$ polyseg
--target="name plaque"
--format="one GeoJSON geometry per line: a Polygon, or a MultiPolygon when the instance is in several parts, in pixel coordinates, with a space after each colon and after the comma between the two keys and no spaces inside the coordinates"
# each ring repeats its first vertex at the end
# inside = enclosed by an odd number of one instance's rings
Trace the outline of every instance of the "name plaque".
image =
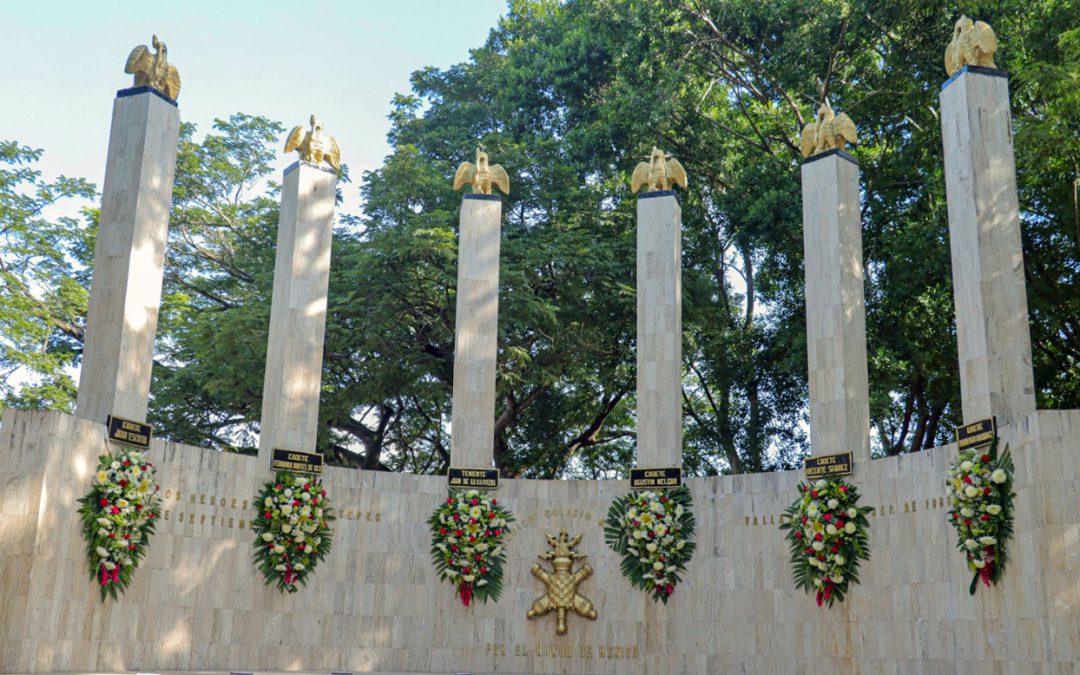
{"type": "Polygon", "coordinates": [[[852,452],[844,452],[835,454],[807,457],[804,464],[804,470],[806,478],[819,478],[827,476],[847,476],[853,474],[852,452]]]}
{"type": "Polygon", "coordinates": [[[682,486],[682,472],[680,467],[663,467],[659,468],[636,468],[630,470],[631,490],[666,489],[676,488],[682,486]]]}
{"type": "Polygon", "coordinates": [[[499,489],[499,470],[494,468],[481,469],[450,467],[447,475],[449,488],[458,489],[471,489],[492,490],[499,489]]]}
{"type": "Polygon", "coordinates": [[[308,473],[321,474],[323,470],[323,457],[321,453],[273,448],[270,465],[272,470],[284,470],[308,473]]]}
{"type": "Polygon", "coordinates": [[[111,440],[145,449],[149,448],[152,436],[152,425],[140,423],[109,415],[107,419],[108,437],[111,440]]]}
{"type": "Polygon", "coordinates": [[[972,448],[977,448],[991,445],[996,437],[996,418],[992,417],[974,423],[957,426],[955,430],[958,447],[960,451],[972,448]]]}

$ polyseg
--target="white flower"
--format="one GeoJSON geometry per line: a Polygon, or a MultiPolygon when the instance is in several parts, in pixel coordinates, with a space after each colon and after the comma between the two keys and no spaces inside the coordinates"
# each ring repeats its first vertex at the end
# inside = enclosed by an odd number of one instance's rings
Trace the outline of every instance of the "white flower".
{"type": "Polygon", "coordinates": [[[311,497],[310,493],[306,492],[303,492],[300,498],[304,501],[310,501],[311,497]]]}
{"type": "Polygon", "coordinates": [[[283,545],[275,545],[274,548],[274,552],[278,554],[279,554],[283,553],[285,549],[283,545]]]}
{"type": "Polygon", "coordinates": [[[303,542],[305,538],[305,536],[303,532],[298,532],[293,540],[299,543],[299,542],[303,542]]]}
{"type": "Polygon", "coordinates": [[[834,524],[830,524],[826,526],[826,533],[831,536],[836,535],[838,530],[837,529],[834,524]]]}
{"type": "Polygon", "coordinates": [[[1007,473],[1001,468],[997,469],[991,474],[990,478],[994,483],[1001,484],[1007,481],[1007,473]]]}
{"type": "Polygon", "coordinates": [[[308,554],[310,554],[313,550],[312,546],[309,544],[304,547],[304,552],[308,554]]]}
{"type": "Polygon", "coordinates": [[[843,575],[841,574],[836,574],[832,576],[832,581],[837,584],[843,583],[844,579],[843,575]]]}
{"type": "Polygon", "coordinates": [[[290,498],[293,496],[293,492],[291,488],[286,488],[283,493],[286,498],[290,498]]]}
{"type": "Polygon", "coordinates": [[[268,532],[262,535],[262,539],[267,542],[271,542],[274,538],[272,534],[268,532]]]}
{"type": "Polygon", "coordinates": [[[684,513],[684,509],[681,504],[677,504],[674,513],[676,517],[677,518],[681,518],[681,517],[684,513]]]}
{"type": "Polygon", "coordinates": [[[974,511],[966,506],[961,509],[961,515],[966,518],[972,518],[974,515],[974,511]]]}
{"type": "Polygon", "coordinates": [[[985,546],[991,546],[996,544],[996,539],[991,536],[984,536],[979,539],[980,543],[985,546]]]}
{"type": "Polygon", "coordinates": [[[633,535],[634,539],[642,539],[645,535],[644,531],[639,529],[638,530],[634,530],[633,535]]]}
{"type": "Polygon", "coordinates": [[[848,518],[856,518],[858,514],[858,510],[854,507],[847,508],[846,514],[848,518]]]}
{"type": "Polygon", "coordinates": [[[96,547],[95,552],[99,557],[104,558],[108,557],[108,552],[105,548],[101,547],[96,547]]]}
{"type": "Polygon", "coordinates": [[[840,566],[840,565],[844,565],[845,561],[845,558],[841,555],[837,554],[834,558],[833,562],[835,563],[833,564],[840,566]]]}
{"type": "Polygon", "coordinates": [[[985,567],[985,563],[983,560],[979,559],[974,559],[972,562],[976,569],[981,569],[985,567]]]}
{"type": "Polygon", "coordinates": [[[283,524],[281,528],[282,532],[286,534],[290,533],[292,529],[291,525],[287,524],[283,524]]]}
{"type": "Polygon", "coordinates": [[[657,571],[664,569],[664,564],[658,561],[657,561],[653,563],[653,569],[657,571]]]}
{"type": "Polygon", "coordinates": [[[818,551],[819,551],[823,550],[824,546],[824,544],[820,541],[815,541],[812,545],[813,550],[818,551]]]}
{"type": "Polygon", "coordinates": [[[485,579],[480,579],[482,580],[478,581],[476,585],[479,587],[479,586],[483,586],[488,584],[488,581],[485,579]]]}
{"type": "Polygon", "coordinates": [[[656,551],[658,546],[654,543],[651,542],[646,545],[646,550],[651,553],[656,551]]]}
{"type": "Polygon", "coordinates": [[[97,519],[97,523],[101,525],[106,527],[111,526],[111,521],[107,518],[102,517],[97,519]]]}
{"type": "Polygon", "coordinates": [[[986,511],[991,515],[995,515],[999,514],[1002,510],[1002,506],[995,504],[991,504],[986,507],[986,511]]]}
{"type": "Polygon", "coordinates": [[[475,579],[475,575],[469,574],[467,575],[463,575],[462,577],[463,581],[467,582],[471,582],[475,579]]]}
{"type": "Polygon", "coordinates": [[[844,526],[845,533],[850,534],[854,534],[857,528],[855,523],[849,520],[844,526]]]}
{"type": "Polygon", "coordinates": [[[960,464],[960,470],[965,473],[970,471],[972,469],[973,465],[971,461],[965,461],[960,464]]]}
{"type": "Polygon", "coordinates": [[[306,568],[305,567],[303,563],[297,563],[293,568],[297,571],[302,571],[306,568]]]}
{"type": "Polygon", "coordinates": [[[315,512],[315,517],[318,518],[322,518],[323,516],[323,509],[320,507],[316,507],[315,512]]]}
{"type": "Polygon", "coordinates": [[[276,567],[275,565],[275,570],[279,572],[285,572],[286,570],[286,566],[284,565],[277,565],[276,567]]]}
{"type": "Polygon", "coordinates": [[[292,511],[292,506],[288,504],[285,504],[280,507],[281,514],[285,515],[289,515],[292,511]]]}
{"type": "Polygon", "coordinates": [[[271,507],[273,504],[273,500],[271,497],[267,497],[264,501],[264,506],[267,507],[271,507]]]}
{"type": "Polygon", "coordinates": [[[825,488],[827,484],[825,480],[824,479],[820,479],[816,482],[815,487],[815,489],[820,490],[825,488]]]}
{"type": "Polygon", "coordinates": [[[827,505],[828,509],[836,509],[839,504],[838,500],[834,498],[828,500],[827,505]]]}
{"type": "Polygon", "coordinates": [[[111,463],[111,467],[114,471],[115,470],[119,469],[121,465],[118,461],[114,461],[111,463]]]}
{"type": "Polygon", "coordinates": [[[111,571],[116,568],[116,567],[115,563],[109,562],[107,561],[103,563],[104,567],[108,570],[111,571]]]}
{"type": "Polygon", "coordinates": [[[815,587],[821,587],[823,584],[822,578],[814,576],[813,583],[815,587]]]}
{"type": "Polygon", "coordinates": [[[969,485],[964,488],[964,494],[969,498],[974,498],[979,494],[979,490],[973,486],[969,485]]]}
{"type": "Polygon", "coordinates": [[[681,539],[676,542],[676,549],[678,550],[682,550],[686,544],[686,540],[681,539]]]}
{"type": "Polygon", "coordinates": [[[978,542],[972,539],[967,539],[963,544],[970,550],[974,550],[979,546],[978,542]]]}

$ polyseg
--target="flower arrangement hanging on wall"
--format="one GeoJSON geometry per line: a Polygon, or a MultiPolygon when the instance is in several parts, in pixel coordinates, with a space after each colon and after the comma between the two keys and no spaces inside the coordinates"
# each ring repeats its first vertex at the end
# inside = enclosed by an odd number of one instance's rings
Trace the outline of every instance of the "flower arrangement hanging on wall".
{"type": "Polygon", "coordinates": [[[621,567],[622,573],[635,586],[651,594],[654,601],[659,600],[666,603],[681,579],[680,573],[685,571],[695,549],[694,536],[695,519],[692,510],[692,498],[689,488],[684,485],[671,490],[635,492],[615,500],[609,509],[605,523],[605,541],[617,553],[623,556],[621,567]]]}
{"type": "Polygon", "coordinates": [[[451,490],[446,500],[434,512],[428,522],[431,529],[433,562],[441,580],[451,580],[464,606],[468,606],[473,599],[497,601],[501,593],[505,558],[504,542],[510,533],[509,524],[515,521],[512,513],[491,495],[477,490],[459,491],[451,490]]]}
{"type": "Polygon", "coordinates": [[[950,466],[946,483],[948,494],[952,500],[948,516],[958,534],[958,548],[964,552],[968,566],[974,574],[968,592],[974,595],[980,578],[986,586],[996,584],[1003,574],[1007,561],[1007,543],[1013,532],[1013,514],[1012,510],[1014,465],[1007,447],[998,455],[996,441],[988,447],[963,449],[950,466]]]}
{"type": "Polygon", "coordinates": [[[279,591],[293,593],[299,590],[298,584],[306,584],[309,576],[330,551],[332,543],[332,533],[329,524],[335,520],[329,498],[319,478],[283,470],[277,472],[274,479],[266,483],[254,502],[260,512],[254,521],[255,535],[253,558],[268,585],[275,585],[279,591]]]}
{"type": "Polygon", "coordinates": [[[860,561],[869,559],[868,530],[869,523],[866,515],[872,508],[858,506],[859,497],[857,487],[847,484],[841,477],[827,477],[812,483],[799,483],[800,497],[784,512],[786,519],[779,527],[787,532],[786,536],[791,552],[790,560],[796,586],[816,595],[817,605],[826,604],[831,607],[835,601],[842,601],[851,584],[858,583],[858,572],[860,561]]]}
{"type": "Polygon", "coordinates": [[[79,500],[83,537],[86,542],[90,576],[99,584],[102,602],[107,597],[117,598],[131,583],[135,569],[146,554],[150,538],[153,534],[160,514],[160,502],[154,467],[139,450],[123,447],[112,453],[101,454],[90,492],[79,500]]]}

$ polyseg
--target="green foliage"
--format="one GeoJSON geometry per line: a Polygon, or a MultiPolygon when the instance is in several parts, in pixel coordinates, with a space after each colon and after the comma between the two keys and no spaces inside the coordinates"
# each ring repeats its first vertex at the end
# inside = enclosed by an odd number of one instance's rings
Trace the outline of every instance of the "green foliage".
{"type": "Polygon", "coordinates": [[[329,525],[336,519],[329,499],[320,479],[315,476],[297,475],[285,470],[277,472],[274,479],[266,483],[256,497],[253,505],[257,512],[254,522],[253,560],[264,578],[266,584],[275,586],[279,592],[296,593],[299,589],[298,583],[305,585],[318,564],[331,551],[333,531],[329,525]]]}
{"type": "Polygon", "coordinates": [[[693,513],[692,496],[688,486],[684,485],[676,489],[633,493],[615,500],[609,509],[605,522],[605,541],[612,550],[623,556],[620,566],[623,576],[630,580],[632,585],[650,594],[653,600],[666,603],[678,584],[696,548],[694,541],[695,519],[693,513]]]}
{"type": "Polygon", "coordinates": [[[94,212],[84,211],[86,223],[72,217],[52,218],[48,215],[69,200],[84,200],[94,197],[94,186],[86,181],[62,176],[52,182],[45,181],[35,166],[44,152],[9,141],[0,141],[0,406],[72,409],[77,388],[68,370],[79,360],[88,294],[82,266],[91,256],[95,229],[94,212]]]}

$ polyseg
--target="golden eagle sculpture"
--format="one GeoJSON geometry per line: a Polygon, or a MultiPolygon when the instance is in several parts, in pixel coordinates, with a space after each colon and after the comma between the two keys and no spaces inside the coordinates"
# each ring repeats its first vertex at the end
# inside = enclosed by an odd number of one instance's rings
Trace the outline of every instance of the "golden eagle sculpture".
{"type": "Polygon", "coordinates": [[[649,161],[640,163],[635,167],[631,179],[631,190],[635,193],[644,186],[647,191],[654,191],[671,190],[677,185],[683,188],[687,187],[688,181],[686,172],[680,162],[654,146],[651,152],[649,161]]]}
{"type": "Polygon", "coordinates": [[[998,45],[996,36],[993,30],[987,23],[980,21],[974,21],[966,16],[963,16],[955,23],[953,37],[945,52],[945,68],[950,77],[962,68],[969,65],[991,68],[996,68],[993,57],[998,45]]]}
{"type": "Polygon", "coordinates": [[[505,194],[509,194],[509,179],[507,173],[501,165],[491,165],[487,154],[481,146],[476,149],[476,164],[467,161],[460,164],[456,171],[453,184],[454,191],[461,189],[465,184],[471,184],[473,193],[491,194],[493,186],[497,187],[505,194]]]}
{"type": "Polygon", "coordinates": [[[843,151],[846,143],[857,143],[857,134],[855,126],[850,117],[843,112],[836,116],[831,106],[827,101],[820,106],[818,111],[816,121],[806,125],[801,134],[800,143],[800,149],[804,159],[834,149],[843,151]]]}
{"type": "Polygon", "coordinates": [[[167,61],[167,48],[164,42],[160,41],[154,34],[151,42],[154,52],[145,45],[136,46],[129,55],[125,65],[125,73],[134,74],[134,87],[147,86],[163,94],[174,102],[178,97],[181,85],[180,77],[176,67],[167,61]]]}
{"type": "Polygon", "coordinates": [[[310,119],[310,130],[306,130],[301,126],[294,127],[288,137],[285,148],[286,153],[296,150],[302,160],[316,165],[324,161],[336,170],[340,170],[341,166],[339,146],[335,138],[325,133],[322,122],[313,114],[310,119]]]}

